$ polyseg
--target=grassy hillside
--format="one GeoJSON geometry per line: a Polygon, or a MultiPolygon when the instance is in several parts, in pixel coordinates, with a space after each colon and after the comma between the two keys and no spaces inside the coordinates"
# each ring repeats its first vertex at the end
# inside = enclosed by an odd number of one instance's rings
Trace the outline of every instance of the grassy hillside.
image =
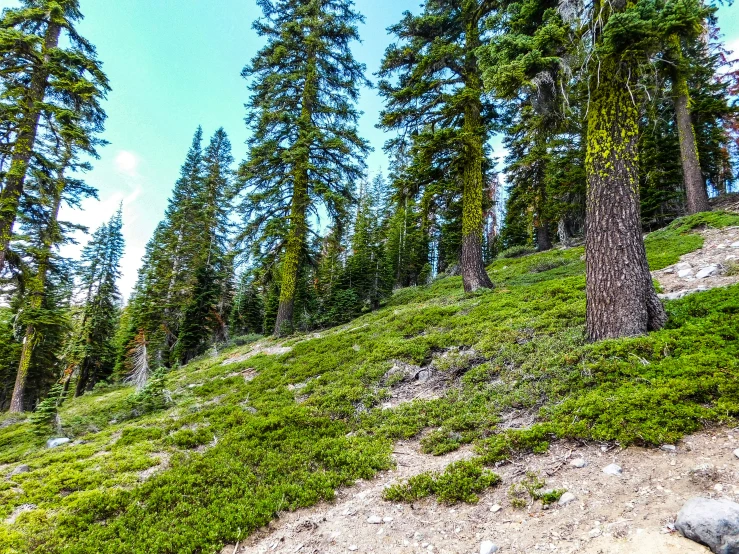
{"type": "MultiPolygon", "coordinates": [[[[485,467],[519,450],[541,450],[558,437],[658,444],[673,441],[707,423],[728,420],[739,414],[739,286],[717,289],[668,303],[668,328],[647,337],[588,344],[584,340],[585,286],[582,248],[498,260],[488,268],[497,289],[465,296],[459,277],[441,279],[428,286],[399,291],[384,308],[339,328],[278,342],[263,339],[198,361],[165,376],[167,405],[158,409],[125,387],[106,388],[66,403],[60,415],[65,434],[75,439],[72,444],[49,450],[28,423],[0,417],[0,473],[7,474],[23,462],[31,471],[0,480],[0,552],[149,553],[218,552],[224,543],[238,541],[282,512],[331,498],[337,488],[389,467],[393,439],[423,436],[422,445],[431,456],[474,442],[479,456],[438,476],[426,475],[388,491],[388,497],[407,500],[434,493],[442,501],[475,500],[474,492],[497,481],[485,467]],[[417,378],[427,378],[439,388],[440,398],[397,403],[417,378]],[[18,513],[15,523],[2,522],[18,513]]],[[[739,216],[719,213],[685,219],[647,238],[650,267],[660,269],[701,246],[702,238],[689,232],[698,225],[739,225],[739,216]]]]}

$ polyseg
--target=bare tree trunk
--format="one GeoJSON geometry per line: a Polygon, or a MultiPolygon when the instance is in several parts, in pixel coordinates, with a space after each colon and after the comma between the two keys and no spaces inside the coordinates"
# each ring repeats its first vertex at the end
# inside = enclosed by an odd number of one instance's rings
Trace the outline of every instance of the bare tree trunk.
{"type": "Polygon", "coordinates": [[[557,233],[561,244],[566,247],[570,247],[572,242],[572,238],[569,231],[566,219],[564,216],[559,219],[557,233]]]}
{"type": "Polygon", "coordinates": [[[690,109],[691,104],[687,81],[683,68],[683,59],[680,41],[678,35],[673,35],[670,41],[675,67],[673,71],[673,85],[674,103],[681,155],[681,162],[683,174],[683,181],[686,194],[687,210],[689,214],[707,211],[711,209],[707,192],[700,165],[694,126],[690,109]]]}
{"type": "Polygon", "coordinates": [[[587,321],[587,336],[592,341],[610,338],[641,335],[662,327],[666,321],[666,313],[655,292],[648,267],[642,234],[638,190],[638,112],[631,95],[626,73],[614,60],[606,59],[601,62],[599,82],[593,92],[588,117],[586,170],[588,179],[586,229],[587,321]]]}
{"type": "Polygon", "coordinates": [[[535,229],[536,235],[537,251],[541,252],[549,250],[552,248],[552,245],[548,221],[540,218],[538,226],[535,229]]]}
{"type": "Polygon", "coordinates": [[[482,166],[483,158],[483,137],[481,117],[481,104],[482,84],[477,62],[475,51],[480,45],[478,25],[479,21],[475,17],[468,22],[466,32],[465,87],[469,92],[469,99],[465,108],[463,130],[464,151],[463,190],[462,243],[460,266],[465,293],[482,288],[494,288],[484,266],[482,248],[483,220],[483,197],[484,183],[482,166]]]}
{"type": "Polygon", "coordinates": [[[40,105],[43,101],[48,87],[50,51],[57,47],[61,30],[60,26],[56,23],[49,23],[47,27],[43,47],[42,64],[34,69],[32,74],[27,98],[12,154],[10,166],[5,178],[5,185],[0,195],[0,273],[4,269],[8,250],[29,164],[35,143],[41,112],[40,105]]]}

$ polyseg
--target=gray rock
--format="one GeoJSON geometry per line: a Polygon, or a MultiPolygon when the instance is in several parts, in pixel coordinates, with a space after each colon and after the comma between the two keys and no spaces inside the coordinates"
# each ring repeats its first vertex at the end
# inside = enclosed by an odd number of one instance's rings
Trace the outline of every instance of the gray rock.
{"type": "Polygon", "coordinates": [[[47,439],[46,446],[48,448],[54,448],[70,442],[72,441],[68,438],[64,437],[60,437],[58,438],[52,438],[48,440],[47,439]]]}
{"type": "Polygon", "coordinates": [[[731,246],[733,248],[739,248],[739,241],[732,243],[731,246]]]}
{"type": "Polygon", "coordinates": [[[10,525],[14,524],[19,516],[24,513],[34,510],[38,506],[28,503],[30,504],[23,504],[17,507],[5,521],[5,523],[10,525]]]}
{"type": "Polygon", "coordinates": [[[692,265],[690,263],[686,262],[680,262],[682,263],[678,263],[675,267],[679,270],[692,269],[692,265]]]}
{"type": "Polygon", "coordinates": [[[675,272],[675,268],[673,267],[669,267],[662,270],[662,273],[667,274],[672,274],[675,272]]]}
{"type": "Polygon", "coordinates": [[[678,271],[678,277],[683,278],[687,278],[692,276],[692,270],[690,269],[683,269],[678,271]]]}
{"type": "Polygon", "coordinates": [[[499,550],[498,546],[491,541],[481,541],[480,550],[480,554],[493,554],[499,550]]]}
{"type": "Polygon", "coordinates": [[[23,464],[18,466],[9,474],[9,477],[12,477],[21,474],[30,472],[30,468],[27,464],[23,464]]]}
{"type": "Polygon", "coordinates": [[[576,500],[576,496],[573,493],[569,492],[565,492],[560,498],[558,502],[559,506],[564,506],[576,500]]]}
{"type": "Polygon", "coordinates": [[[587,466],[588,465],[586,460],[582,458],[578,458],[571,461],[570,464],[576,468],[583,468],[587,466]]]}
{"type": "Polygon", "coordinates": [[[614,463],[604,467],[602,471],[607,474],[610,475],[618,476],[622,474],[622,468],[618,465],[614,463]]]}
{"type": "Polygon", "coordinates": [[[660,446],[660,449],[664,451],[673,453],[677,451],[677,450],[676,446],[667,444],[660,446]]]}
{"type": "Polygon", "coordinates": [[[707,278],[718,274],[720,270],[718,265],[714,264],[703,268],[696,273],[696,279],[702,279],[707,278]]]}
{"type": "Polygon", "coordinates": [[[666,300],[676,300],[693,293],[702,292],[709,290],[709,287],[699,287],[694,289],[687,289],[669,293],[658,294],[658,298],[666,300]]]}
{"type": "Polygon", "coordinates": [[[696,497],[689,500],[681,509],[675,523],[675,528],[685,537],[706,546],[715,554],[739,554],[739,504],[723,499],[717,500],[696,497]]]}

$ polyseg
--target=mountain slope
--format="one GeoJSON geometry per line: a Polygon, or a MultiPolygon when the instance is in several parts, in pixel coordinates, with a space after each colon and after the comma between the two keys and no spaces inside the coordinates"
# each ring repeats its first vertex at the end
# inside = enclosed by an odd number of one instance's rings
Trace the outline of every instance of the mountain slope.
{"type": "MultiPolygon", "coordinates": [[[[438,455],[472,443],[477,456],[436,479],[429,476],[387,493],[398,501],[435,494],[443,501],[474,500],[477,491],[497,481],[485,468],[517,451],[542,451],[558,436],[646,444],[669,443],[709,422],[725,421],[739,413],[739,286],[717,289],[667,303],[670,321],[666,329],[645,337],[589,344],[584,341],[585,285],[582,247],[496,261],[488,269],[497,289],[465,296],[458,277],[441,279],[428,286],[399,291],[383,309],[335,329],[281,341],[263,339],[192,363],[165,376],[163,398],[143,399],[124,386],[103,389],[65,404],[59,416],[65,433],[74,443],[49,450],[33,435],[29,422],[0,418],[0,475],[27,463],[30,470],[0,481],[0,552],[65,552],[156,553],[217,552],[225,544],[238,542],[282,512],[332,498],[338,488],[390,467],[393,441],[420,436],[425,452],[438,455]]],[[[664,268],[702,245],[702,237],[690,230],[703,225],[739,225],[739,216],[719,212],[686,218],[646,238],[651,269],[664,268]]]]}

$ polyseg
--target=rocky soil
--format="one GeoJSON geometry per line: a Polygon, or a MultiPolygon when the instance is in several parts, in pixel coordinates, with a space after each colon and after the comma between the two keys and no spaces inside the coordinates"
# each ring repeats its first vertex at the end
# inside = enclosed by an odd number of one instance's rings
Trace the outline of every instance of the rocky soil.
{"type": "Polygon", "coordinates": [[[418,442],[398,442],[394,455],[397,467],[371,480],[337,492],[336,501],[285,514],[241,544],[225,546],[221,554],[304,553],[478,553],[484,540],[493,542],[502,554],[512,553],[681,554],[708,553],[707,549],[675,533],[673,523],[682,505],[693,496],[739,500],[739,459],[734,452],[739,446],[739,429],[719,428],[694,434],[677,445],[666,445],[659,449],[629,448],[562,442],[553,445],[547,454],[525,456],[495,470],[504,480],[500,486],[482,494],[476,505],[443,506],[430,499],[411,504],[396,504],[382,500],[383,487],[426,470],[442,470],[448,463],[473,455],[467,448],[439,458],[420,453],[418,442]],[[508,490],[512,484],[520,482],[532,470],[546,481],[546,488],[567,489],[569,502],[544,509],[538,500],[521,509],[513,508],[508,490]],[[622,469],[620,474],[607,474],[603,470],[614,463],[622,469]]]}
{"type": "Polygon", "coordinates": [[[658,280],[663,290],[661,297],[667,299],[676,299],[691,293],[722,286],[734,284],[739,282],[739,227],[729,227],[722,229],[709,229],[701,231],[705,241],[703,248],[681,257],[680,262],[672,266],[653,272],[653,276],[658,280]]]}

